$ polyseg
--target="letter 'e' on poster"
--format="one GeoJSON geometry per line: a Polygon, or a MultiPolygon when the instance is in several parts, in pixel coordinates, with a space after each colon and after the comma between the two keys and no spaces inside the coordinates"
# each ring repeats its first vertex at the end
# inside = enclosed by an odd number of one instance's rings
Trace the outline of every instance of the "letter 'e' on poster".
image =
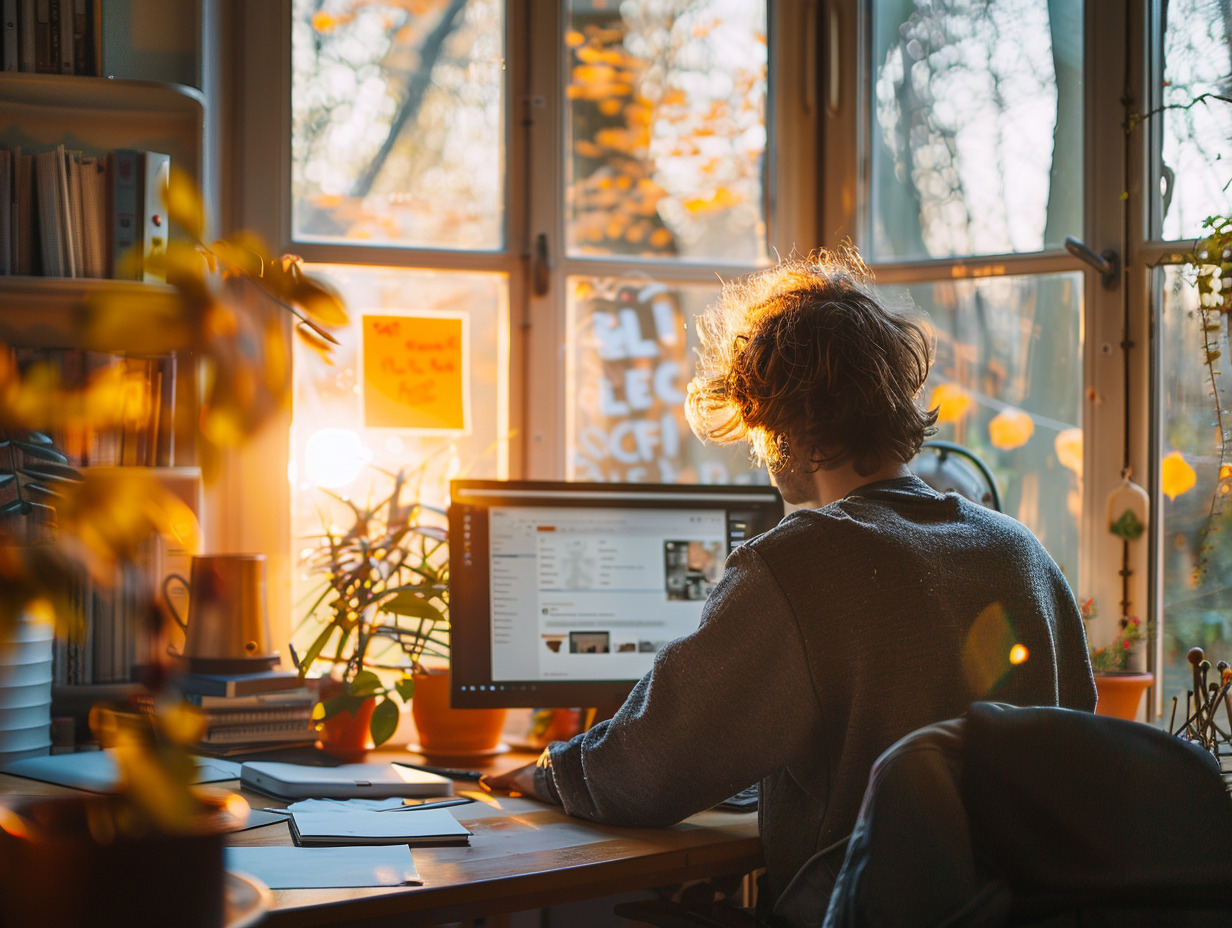
{"type": "Polygon", "coordinates": [[[466,431],[469,425],[469,321],[464,315],[423,310],[413,314],[361,314],[362,406],[365,427],[398,429],[426,433],[454,433],[466,431]]]}

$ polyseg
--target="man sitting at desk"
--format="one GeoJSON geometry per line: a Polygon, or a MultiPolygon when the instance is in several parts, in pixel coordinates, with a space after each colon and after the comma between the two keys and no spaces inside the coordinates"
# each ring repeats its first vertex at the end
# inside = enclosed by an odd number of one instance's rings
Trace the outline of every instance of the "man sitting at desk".
{"type": "Polygon", "coordinates": [[[788,262],[725,287],[719,302],[699,319],[703,349],[687,401],[690,423],[701,438],[718,442],[745,440],[771,473],[786,502],[807,506],[731,553],[720,582],[707,599],[698,631],[665,646],[614,718],[546,749],[538,762],[486,781],[491,788],[518,790],[561,805],[573,815],[614,825],[668,826],[760,781],[759,821],[766,866],[765,896],[785,925],[820,922],[875,759],[897,739],[922,726],[960,715],[976,699],[1093,710],[1096,697],[1080,613],[1063,575],[1035,537],[1018,522],[952,494],[939,494],[909,472],[908,465],[937,418],[916,404],[930,367],[930,343],[924,326],[876,299],[859,258],[822,253],[808,260],[788,262]]]}

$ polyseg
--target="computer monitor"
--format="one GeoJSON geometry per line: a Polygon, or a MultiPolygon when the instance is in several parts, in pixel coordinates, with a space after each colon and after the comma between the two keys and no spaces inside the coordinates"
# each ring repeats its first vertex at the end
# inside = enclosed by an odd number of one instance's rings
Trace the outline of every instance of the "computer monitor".
{"type": "Polygon", "coordinates": [[[597,707],[602,718],[616,710],[664,644],[697,629],[705,598],[719,579],[728,553],[740,544],[774,526],[783,517],[783,502],[773,486],[619,484],[564,482],[455,480],[451,483],[450,530],[451,698],[454,707],[597,707]]]}

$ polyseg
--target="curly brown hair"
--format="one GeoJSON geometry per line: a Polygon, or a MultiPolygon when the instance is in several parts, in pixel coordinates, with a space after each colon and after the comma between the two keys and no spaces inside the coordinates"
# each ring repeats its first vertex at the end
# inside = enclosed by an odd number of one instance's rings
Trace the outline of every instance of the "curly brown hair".
{"type": "Polygon", "coordinates": [[[926,411],[916,403],[931,365],[932,336],[926,323],[883,304],[871,291],[871,274],[855,251],[819,251],[724,285],[719,301],[698,318],[700,349],[696,375],[689,386],[686,410],[692,430],[702,439],[720,444],[747,440],[757,458],[774,472],[782,467],[788,454],[805,455],[809,470],[835,467],[849,461],[862,477],[874,473],[889,461],[906,462],[913,458],[936,421],[936,411],[926,411]],[[785,446],[789,432],[798,447],[789,452],[785,446]]]}

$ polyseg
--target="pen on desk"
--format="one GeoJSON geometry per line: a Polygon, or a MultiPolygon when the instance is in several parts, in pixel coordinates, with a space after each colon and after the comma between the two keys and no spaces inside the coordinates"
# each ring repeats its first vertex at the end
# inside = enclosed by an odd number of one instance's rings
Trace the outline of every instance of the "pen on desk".
{"type": "Polygon", "coordinates": [[[469,798],[459,797],[457,798],[436,800],[410,805],[404,805],[385,810],[382,810],[387,812],[398,811],[413,811],[417,810],[447,807],[468,804],[475,801],[469,798]]]}
{"type": "Polygon", "coordinates": [[[404,767],[438,775],[452,780],[479,781],[483,775],[481,772],[469,770],[421,765],[411,763],[394,761],[394,765],[404,767]]]}

